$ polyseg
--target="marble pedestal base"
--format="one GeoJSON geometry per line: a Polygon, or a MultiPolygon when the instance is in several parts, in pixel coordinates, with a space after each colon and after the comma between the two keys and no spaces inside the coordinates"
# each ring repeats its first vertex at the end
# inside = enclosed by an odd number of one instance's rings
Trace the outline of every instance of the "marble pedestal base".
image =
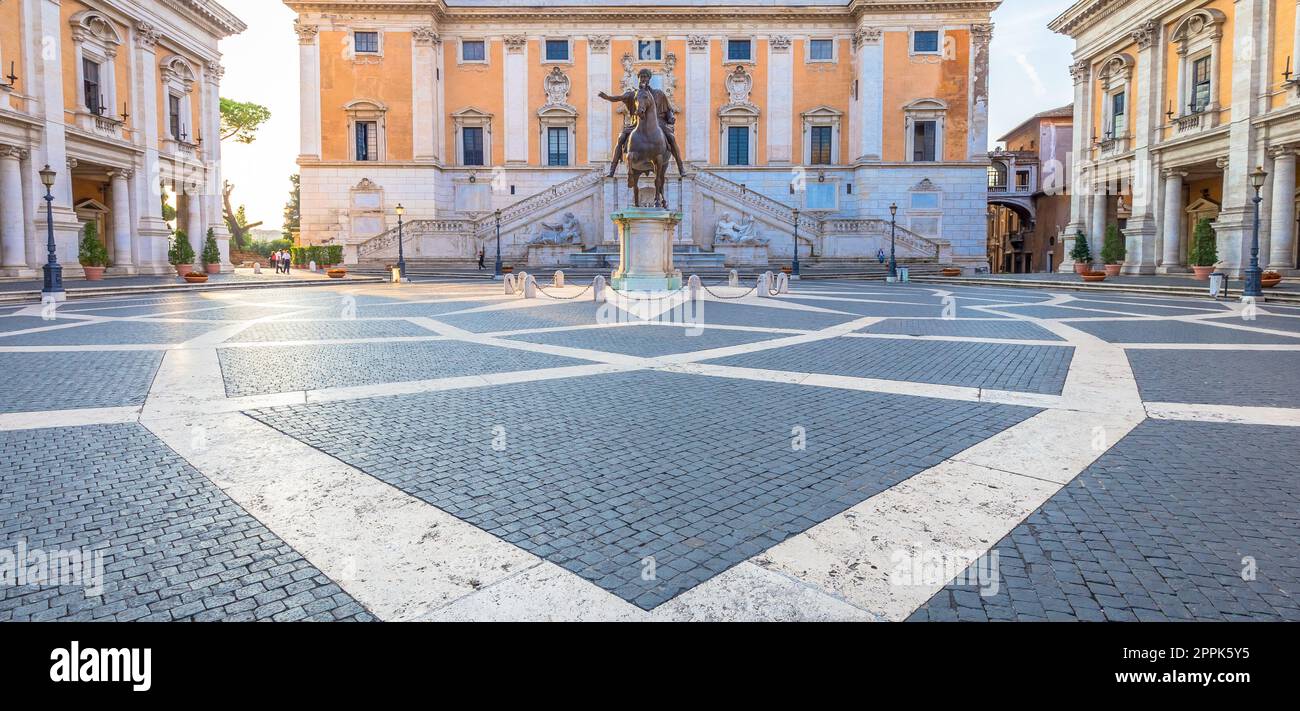
{"type": "Polygon", "coordinates": [[[669,291],[681,288],[681,277],[674,273],[672,248],[675,229],[682,219],[682,214],[661,209],[643,208],[628,208],[613,213],[612,218],[619,232],[619,265],[612,275],[611,285],[616,290],[669,291]]]}

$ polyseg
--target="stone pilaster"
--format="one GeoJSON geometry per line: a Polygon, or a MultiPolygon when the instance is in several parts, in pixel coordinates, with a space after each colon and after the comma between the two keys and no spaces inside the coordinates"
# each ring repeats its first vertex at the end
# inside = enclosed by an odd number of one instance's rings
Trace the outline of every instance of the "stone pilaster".
{"type": "Polygon", "coordinates": [[[789,164],[793,159],[792,143],[793,137],[793,61],[790,38],[786,36],[774,36],[768,41],[767,124],[766,131],[768,151],[768,164],[789,164]]]}
{"type": "Polygon", "coordinates": [[[505,92],[504,121],[504,137],[505,159],[508,164],[527,164],[529,152],[528,69],[528,42],[526,37],[521,35],[508,35],[503,40],[505,53],[504,70],[505,92]]]}
{"type": "Polygon", "coordinates": [[[692,163],[705,164],[709,162],[710,131],[716,119],[711,115],[710,54],[710,38],[705,35],[691,35],[688,39],[686,62],[686,142],[684,158],[692,163]]]}
{"type": "Polygon", "coordinates": [[[319,43],[318,36],[319,28],[315,25],[299,21],[295,23],[294,28],[299,37],[300,51],[300,157],[304,160],[319,160],[321,155],[321,92],[319,43]]]}

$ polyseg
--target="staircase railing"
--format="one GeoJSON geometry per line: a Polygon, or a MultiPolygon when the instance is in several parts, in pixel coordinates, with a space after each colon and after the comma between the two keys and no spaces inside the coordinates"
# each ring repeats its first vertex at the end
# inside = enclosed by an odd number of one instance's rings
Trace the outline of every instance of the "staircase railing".
{"type": "MultiPolygon", "coordinates": [[[[544,209],[566,197],[600,184],[603,176],[599,170],[592,170],[566,180],[516,202],[502,210],[501,221],[503,226],[516,221],[539,209],[544,209]]],[[[472,234],[478,241],[495,235],[495,213],[488,213],[478,219],[474,226],[472,234]]]]}
{"type": "MultiPolygon", "coordinates": [[[[860,235],[867,234],[888,237],[890,233],[890,222],[885,219],[830,219],[823,221],[823,236],[838,235],[860,235]]],[[[894,228],[895,242],[927,257],[939,258],[941,253],[941,244],[937,241],[922,236],[900,225],[895,224],[894,228]]]]}
{"type": "MultiPolygon", "coordinates": [[[[794,219],[793,208],[763,194],[749,189],[745,186],[707,170],[701,170],[693,174],[696,185],[730,196],[779,220],[792,224],[794,219]]],[[[815,217],[807,214],[800,214],[799,221],[801,235],[810,239],[821,233],[821,221],[815,217]]]]}

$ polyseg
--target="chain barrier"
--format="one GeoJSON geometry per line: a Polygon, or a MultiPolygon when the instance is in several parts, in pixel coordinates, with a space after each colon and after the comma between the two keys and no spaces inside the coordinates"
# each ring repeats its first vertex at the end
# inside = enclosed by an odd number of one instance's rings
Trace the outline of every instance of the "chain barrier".
{"type": "MultiPolygon", "coordinates": [[[[735,300],[744,298],[751,293],[756,293],[758,289],[758,285],[757,284],[738,296],[726,296],[720,295],[710,289],[708,285],[701,283],[703,289],[715,298],[723,300],[735,300]]],[[[714,286],[725,286],[722,284],[717,284],[714,286]]],[[[726,286],[731,287],[728,283],[726,286]]]]}
{"type": "Polygon", "coordinates": [[[535,285],[538,291],[549,298],[557,300],[573,300],[579,298],[594,287],[595,280],[576,295],[567,297],[553,295],[540,285],[535,283],[535,285]]]}
{"type": "Polygon", "coordinates": [[[676,290],[659,295],[660,294],[646,298],[636,298],[628,295],[628,293],[611,289],[614,293],[623,298],[634,301],[655,301],[664,299],[686,290],[687,288],[683,287],[676,290]]]}

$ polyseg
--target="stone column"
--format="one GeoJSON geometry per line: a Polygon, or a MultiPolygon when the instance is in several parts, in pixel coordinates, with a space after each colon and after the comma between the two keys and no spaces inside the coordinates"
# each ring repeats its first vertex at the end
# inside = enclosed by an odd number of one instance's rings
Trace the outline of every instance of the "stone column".
{"type": "Polygon", "coordinates": [[[114,274],[134,274],[135,270],[132,252],[133,233],[130,213],[129,186],[128,181],[132,173],[131,169],[113,169],[109,170],[114,250],[112,260],[112,270],[114,274]]]}
{"type": "Polygon", "coordinates": [[[1087,210],[1088,191],[1086,187],[1086,165],[1090,149],[1089,132],[1086,127],[1091,125],[1090,100],[1090,64],[1086,61],[1078,61],[1069,68],[1074,82],[1074,101],[1072,151],[1068,168],[1071,172],[1069,179],[1070,207],[1070,221],[1061,237],[1064,247],[1064,256],[1059,268],[1060,272],[1073,272],[1074,262],[1070,253],[1077,234],[1086,229],[1088,219],[1087,210]]]}
{"type": "Polygon", "coordinates": [[[688,161],[703,164],[709,163],[710,133],[715,118],[711,115],[710,38],[706,35],[690,35],[687,40],[686,75],[686,109],[685,113],[686,141],[684,158],[688,161]]]}
{"type": "Polygon", "coordinates": [[[505,159],[507,163],[522,164],[527,163],[529,146],[528,75],[528,41],[524,35],[509,35],[504,38],[505,59],[504,64],[505,89],[504,110],[504,137],[505,159]]]}
{"type": "MultiPolygon", "coordinates": [[[[67,27],[63,17],[61,3],[56,0],[39,0],[39,29],[31,36],[45,38],[40,51],[53,59],[32,63],[38,78],[33,84],[43,126],[43,135],[35,160],[38,165],[48,165],[57,172],[56,181],[52,191],[54,196],[53,211],[56,247],[65,279],[80,277],[83,273],[76,259],[80,226],[72,206],[72,181],[67,152],[64,94],[65,70],[62,60],[63,29],[67,27]]],[[[44,204],[38,214],[38,232],[44,235],[47,228],[44,204]]]]}
{"type": "Polygon", "coordinates": [[[1295,244],[1296,216],[1295,211],[1296,171],[1296,155],[1294,146],[1280,146],[1270,150],[1273,157],[1270,244],[1270,250],[1267,262],[1268,269],[1296,271],[1295,244]]]}
{"type": "MultiPolygon", "coordinates": [[[[614,106],[599,97],[595,92],[602,91],[612,94],[615,90],[610,81],[611,59],[609,55],[610,37],[606,35],[588,35],[587,40],[587,66],[588,98],[587,124],[588,162],[595,164],[611,160],[611,118],[614,106]]],[[[688,138],[684,157],[689,158],[690,150],[689,133],[691,129],[688,122],[688,138]]],[[[690,71],[689,55],[686,71],[690,71]]],[[[691,116],[688,102],[687,117],[691,116]]]]}
{"type": "Polygon", "coordinates": [[[206,237],[203,221],[202,201],[201,188],[196,184],[192,184],[186,188],[186,223],[189,242],[195,253],[193,263],[198,271],[202,271],[202,251],[206,237]]]}
{"type": "Polygon", "coordinates": [[[856,98],[849,106],[856,114],[851,122],[856,134],[850,144],[854,160],[881,161],[883,151],[883,113],[884,59],[881,29],[860,25],[852,40],[857,53],[855,70],[856,98]]]}
{"type": "Polygon", "coordinates": [[[1187,272],[1186,268],[1181,263],[1182,230],[1183,218],[1183,181],[1187,174],[1178,170],[1165,170],[1163,175],[1165,195],[1163,203],[1164,211],[1162,232],[1163,240],[1162,258],[1158,271],[1165,274],[1187,272]]]}
{"type": "Polygon", "coordinates": [[[793,137],[793,61],[790,36],[772,36],[768,41],[767,124],[768,164],[790,163],[793,159],[792,141],[793,137]]]}
{"type": "Polygon", "coordinates": [[[1100,254],[1106,229],[1109,198],[1104,184],[1096,188],[1092,197],[1090,225],[1088,236],[1093,264],[1101,263],[1100,254]]]}
{"type": "Polygon", "coordinates": [[[294,28],[300,39],[300,151],[302,159],[319,160],[321,153],[321,119],[320,110],[321,98],[320,63],[317,25],[295,22],[294,28]]]}
{"type": "Polygon", "coordinates": [[[207,62],[202,97],[204,133],[212,138],[204,139],[203,148],[206,178],[204,182],[205,188],[203,196],[204,222],[204,233],[211,228],[217,241],[221,256],[220,261],[222,273],[232,273],[234,269],[230,259],[231,236],[224,218],[224,208],[221,191],[224,185],[221,156],[220,125],[220,84],[225,71],[218,61],[207,62]]]}
{"type": "Polygon", "coordinates": [[[1160,27],[1158,21],[1148,20],[1129,33],[1139,49],[1135,80],[1129,84],[1128,92],[1135,115],[1135,131],[1128,139],[1132,144],[1134,157],[1131,163],[1131,215],[1123,231],[1126,241],[1126,256],[1123,269],[1124,274],[1154,274],[1156,265],[1157,220],[1155,203],[1159,188],[1158,176],[1152,169],[1152,159],[1149,142],[1161,118],[1160,96],[1158,92],[1143,91],[1141,96],[1137,95],[1136,88],[1153,86],[1153,77],[1159,76],[1159,54],[1156,50],[1160,27]]]}
{"type": "Polygon", "coordinates": [[[14,273],[27,268],[25,238],[21,162],[23,150],[12,146],[0,146],[0,256],[2,256],[2,266],[5,273],[14,273]]]}
{"type": "Polygon", "coordinates": [[[131,177],[136,204],[135,211],[139,217],[136,231],[137,237],[135,266],[138,272],[156,274],[175,273],[167,263],[167,251],[171,235],[170,226],[162,219],[161,196],[161,172],[159,155],[158,72],[155,48],[162,34],[148,22],[140,22],[135,29],[136,56],[133,65],[136,71],[135,89],[132,93],[135,104],[133,121],[142,138],[143,149],[143,167],[131,177]]]}
{"type": "Polygon", "coordinates": [[[970,109],[968,139],[968,160],[981,160],[987,157],[988,142],[989,50],[993,34],[993,24],[977,24],[970,27],[971,39],[971,66],[969,80],[970,109]]]}
{"type": "Polygon", "coordinates": [[[436,137],[441,122],[435,111],[435,46],[440,40],[434,29],[427,27],[418,27],[413,30],[412,76],[413,80],[413,136],[414,158],[419,161],[437,160],[436,137]]]}

